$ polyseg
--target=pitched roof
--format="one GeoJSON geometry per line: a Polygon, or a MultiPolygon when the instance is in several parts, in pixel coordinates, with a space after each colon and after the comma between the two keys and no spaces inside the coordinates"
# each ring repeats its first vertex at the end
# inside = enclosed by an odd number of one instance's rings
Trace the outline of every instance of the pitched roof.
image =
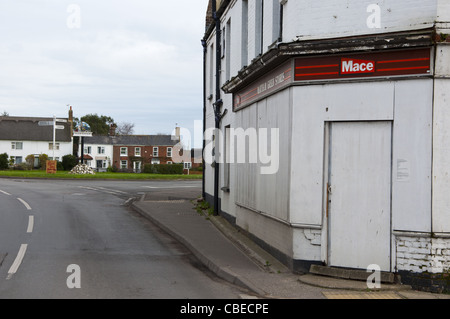
{"type": "MultiPolygon", "coordinates": [[[[39,126],[38,121],[53,121],[53,118],[23,117],[0,116],[0,140],[23,141],[38,141],[53,142],[53,133],[52,126],[39,126]]],[[[67,123],[57,123],[57,125],[64,125],[64,130],[56,130],[56,142],[71,142],[71,125],[68,121],[67,123]]]]}
{"type": "Polygon", "coordinates": [[[125,135],[123,136],[97,136],[87,137],[83,140],[85,144],[114,145],[121,146],[172,146],[177,144],[179,140],[173,139],[171,135],[125,135]]]}

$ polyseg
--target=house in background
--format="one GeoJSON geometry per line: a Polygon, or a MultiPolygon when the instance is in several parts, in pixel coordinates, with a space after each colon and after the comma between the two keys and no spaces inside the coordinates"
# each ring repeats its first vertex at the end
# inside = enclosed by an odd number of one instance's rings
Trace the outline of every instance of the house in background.
{"type": "MultiPolygon", "coordinates": [[[[174,146],[178,143],[178,139],[173,139],[172,135],[137,135],[117,136],[111,135],[109,136],[96,136],[85,138],[84,145],[85,163],[98,171],[103,171],[110,167],[120,170],[139,172],[143,169],[143,164],[173,164],[172,158],[174,146]]],[[[82,149],[79,149],[80,154],[82,149]]]]}
{"type": "MultiPolygon", "coordinates": [[[[9,157],[14,159],[14,164],[22,164],[30,154],[34,156],[34,167],[39,167],[39,156],[43,154],[48,155],[49,159],[53,159],[53,126],[40,126],[38,122],[51,122],[54,118],[30,117],[22,117],[0,116],[0,153],[7,153],[9,157]]],[[[63,156],[71,154],[73,149],[72,126],[72,112],[69,112],[69,118],[64,119],[66,123],[58,123],[58,127],[63,125],[64,129],[56,129],[55,148],[55,159],[61,161],[63,156]]]]}
{"type": "MultiPolygon", "coordinates": [[[[103,172],[106,171],[108,167],[112,166],[113,150],[113,146],[111,138],[108,136],[93,136],[85,138],[84,145],[84,163],[93,169],[99,172],[103,172]]],[[[81,145],[80,143],[78,153],[81,154],[81,145]]]]}

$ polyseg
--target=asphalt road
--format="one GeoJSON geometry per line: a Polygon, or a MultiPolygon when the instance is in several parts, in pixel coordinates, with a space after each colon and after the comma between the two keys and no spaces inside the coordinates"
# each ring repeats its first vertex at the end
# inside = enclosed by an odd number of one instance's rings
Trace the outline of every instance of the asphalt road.
{"type": "Polygon", "coordinates": [[[128,207],[127,200],[152,189],[163,188],[198,189],[200,194],[200,181],[146,181],[72,181],[0,179],[0,299],[31,298],[59,299],[72,298],[106,299],[111,298],[183,299],[187,298],[194,299],[237,298],[242,291],[207,272],[185,248],[150,222],[128,207]]]}

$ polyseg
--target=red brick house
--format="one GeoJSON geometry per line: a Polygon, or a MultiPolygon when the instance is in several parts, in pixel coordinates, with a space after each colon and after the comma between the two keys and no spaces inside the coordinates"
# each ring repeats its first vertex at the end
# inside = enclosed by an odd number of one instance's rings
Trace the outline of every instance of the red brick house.
{"type": "Polygon", "coordinates": [[[132,136],[119,136],[111,138],[116,140],[113,145],[113,161],[112,166],[121,170],[127,170],[140,171],[143,167],[144,164],[172,164],[172,157],[173,147],[178,143],[169,135],[152,135],[138,136],[134,135],[132,136]]]}
{"type": "Polygon", "coordinates": [[[140,172],[145,164],[173,164],[172,158],[174,146],[178,143],[178,139],[173,139],[172,135],[130,135],[126,136],[94,136],[85,139],[85,153],[89,155],[91,151],[95,157],[91,164],[92,168],[105,169],[110,166],[118,170],[140,172]]]}

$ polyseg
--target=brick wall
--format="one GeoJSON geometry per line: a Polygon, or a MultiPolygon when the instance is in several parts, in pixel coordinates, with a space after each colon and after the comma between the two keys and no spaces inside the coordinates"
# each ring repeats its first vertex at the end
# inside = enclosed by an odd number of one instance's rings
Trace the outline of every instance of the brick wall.
{"type": "Polygon", "coordinates": [[[436,238],[416,237],[398,236],[396,239],[396,245],[397,267],[398,271],[410,271],[416,273],[428,272],[431,273],[445,273],[450,271],[450,238],[436,238]]]}
{"type": "Polygon", "coordinates": [[[124,160],[128,161],[128,169],[132,169],[133,165],[132,160],[137,158],[135,152],[136,147],[141,147],[141,153],[140,157],[142,160],[143,164],[149,164],[154,157],[160,160],[160,164],[167,164],[168,161],[172,161],[172,158],[167,157],[167,148],[172,146],[158,146],[158,156],[156,157],[153,156],[153,146],[114,146],[113,153],[113,166],[120,170],[120,161],[124,160]],[[121,155],[119,150],[123,147],[127,147],[128,152],[126,156],[121,155]]]}

